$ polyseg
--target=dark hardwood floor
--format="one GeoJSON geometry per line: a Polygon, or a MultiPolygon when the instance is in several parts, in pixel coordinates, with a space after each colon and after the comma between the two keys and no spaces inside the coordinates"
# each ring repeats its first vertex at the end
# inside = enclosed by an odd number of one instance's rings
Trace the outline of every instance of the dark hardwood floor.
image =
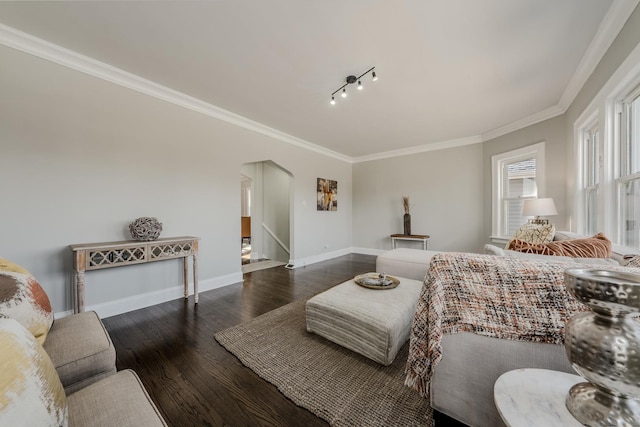
{"type": "Polygon", "coordinates": [[[242,323],[295,300],[311,296],[357,275],[375,270],[375,256],[352,254],[290,271],[281,267],[245,274],[244,282],[200,294],[198,305],[194,307],[192,297],[187,301],[180,299],[112,317],[103,320],[116,348],[118,369],[130,368],[136,371],[167,422],[171,426],[327,426],[326,422],[294,404],[269,383],[263,380],[243,365],[213,339],[215,332],[242,323]]]}

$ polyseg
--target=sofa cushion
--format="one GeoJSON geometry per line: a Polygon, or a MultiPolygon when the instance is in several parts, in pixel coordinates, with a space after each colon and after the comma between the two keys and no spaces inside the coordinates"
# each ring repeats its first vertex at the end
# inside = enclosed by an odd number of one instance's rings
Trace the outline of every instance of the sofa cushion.
{"type": "Polygon", "coordinates": [[[388,250],[377,256],[376,261],[376,272],[389,274],[390,275],[404,277],[410,279],[424,281],[426,273],[429,267],[430,260],[439,251],[427,251],[418,249],[404,248],[398,248],[396,249],[388,250]]]}
{"type": "Polygon", "coordinates": [[[40,344],[44,343],[53,322],[53,314],[50,302],[48,297],[36,279],[25,269],[4,259],[0,259],[0,314],[18,321],[31,332],[40,344]]]}
{"type": "Polygon", "coordinates": [[[542,255],[554,255],[567,256],[575,258],[611,258],[611,242],[603,233],[599,233],[590,238],[555,241],[543,244],[534,244],[525,242],[518,239],[513,239],[509,244],[508,249],[520,252],[541,254],[542,255]]]}
{"type": "Polygon", "coordinates": [[[161,414],[153,403],[137,375],[132,370],[124,370],[89,386],[68,396],[69,426],[90,426],[94,427],[127,426],[135,427],[154,426],[166,426],[161,414]]]}
{"type": "Polygon", "coordinates": [[[54,364],[67,393],[71,393],[96,381],[115,373],[116,369],[115,363],[116,355],[114,346],[103,324],[95,312],[89,311],[57,319],[50,331],[49,336],[44,346],[54,364]]]}
{"type": "MultiPolygon", "coordinates": [[[[555,231],[555,225],[551,224],[531,224],[527,223],[522,225],[514,234],[513,239],[518,239],[525,242],[536,244],[542,244],[550,242],[554,239],[555,231]]],[[[508,242],[507,247],[508,249],[509,244],[508,242]]]]}
{"type": "Polygon", "coordinates": [[[620,265],[617,261],[612,258],[573,258],[568,256],[548,255],[544,255],[533,253],[520,252],[511,250],[502,249],[494,245],[486,244],[485,247],[485,254],[499,256],[514,258],[519,258],[557,262],[564,262],[595,265],[620,265]]]}
{"type": "Polygon", "coordinates": [[[67,406],[64,390],[53,365],[47,354],[31,333],[15,319],[0,317],[0,426],[67,426],[67,406]]]}

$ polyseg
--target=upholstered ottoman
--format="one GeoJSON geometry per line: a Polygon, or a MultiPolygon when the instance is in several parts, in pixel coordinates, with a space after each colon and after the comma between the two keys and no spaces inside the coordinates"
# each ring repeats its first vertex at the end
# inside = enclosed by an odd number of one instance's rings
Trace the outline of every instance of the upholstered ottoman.
{"type": "Polygon", "coordinates": [[[411,279],[423,281],[427,272],[431,258],[440,251],[428,251],[416,249],[404,248],[397,248],[382,253],[376,259],[376,271],[385,273],[391,275],[405,277],[411,279]]]}
{"type": "Polygon", "coordinates": [[[398,351],[408,339],[412,322],[422,286],[420,281],[395,276],[400,282],[398,286],[392,289],[377,290],[363,287],[350,280],[317,295],[306,302],[306,330],[312,332],[381,364],[388,365],[392,363],[398,351]]]}

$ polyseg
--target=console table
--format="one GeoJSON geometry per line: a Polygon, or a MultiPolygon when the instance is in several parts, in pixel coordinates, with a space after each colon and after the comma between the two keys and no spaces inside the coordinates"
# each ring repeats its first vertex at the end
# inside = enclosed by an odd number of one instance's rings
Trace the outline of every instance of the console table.
{"type": "Polygon", "coordinates": [[[422,241],[423,250],[428,250],[428,239],[431,237],[428,235],[413,235],[395,234],[391,234],[392,244],[392,249],[396,249],[398,240],[417,241],[422,241]]]}
{"type": "Polygon", "coordinates": [[[199,237],[184,236],[172,238],[163,238],[152,241],[139,241],[133,240],[69,245],[70,249],[74,254],[73,292],[75,297],[74,310],[77,313],[85,311],[84,297],[85,287],[84,277],[86,271],[102,269],[179,258],[183,258],[184,297],[188,299],[188,257],[193,256],[193,262],[194,302],[198,304],[198,276],[197,269],[198,247],[199,237]]]}

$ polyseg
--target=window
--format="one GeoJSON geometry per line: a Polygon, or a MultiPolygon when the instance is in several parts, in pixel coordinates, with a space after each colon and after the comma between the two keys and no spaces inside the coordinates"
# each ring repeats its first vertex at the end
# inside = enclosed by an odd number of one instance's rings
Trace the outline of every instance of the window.
{"type": "Polygon", "coordinates": [[[623,100],[620,121],[620,154],[619,176],[617,180],[618,231],[621,244],[640,249],[640,113],[640,87],[638,87],[623,100]]]}
{"type": "Polygon", "coordinates": [[[544,194],[544,149],[545,143],[541,142],[524,148],[492,156],[493,218],[492,239],[497,240],[508,240],[522,224],[527,223],[527,218],[522,216],[522,208],[525,200],[529,198],[535,198],[540,194],[544,194]]]}
{"type": "Polygon", "coordinates": [[[584,223],[584,234],[592,235],[598,232],[598,196],[601,166],[600,155],[600,133],[597,122],[583,130],[582,138],[582,216],[584,223]]]}

